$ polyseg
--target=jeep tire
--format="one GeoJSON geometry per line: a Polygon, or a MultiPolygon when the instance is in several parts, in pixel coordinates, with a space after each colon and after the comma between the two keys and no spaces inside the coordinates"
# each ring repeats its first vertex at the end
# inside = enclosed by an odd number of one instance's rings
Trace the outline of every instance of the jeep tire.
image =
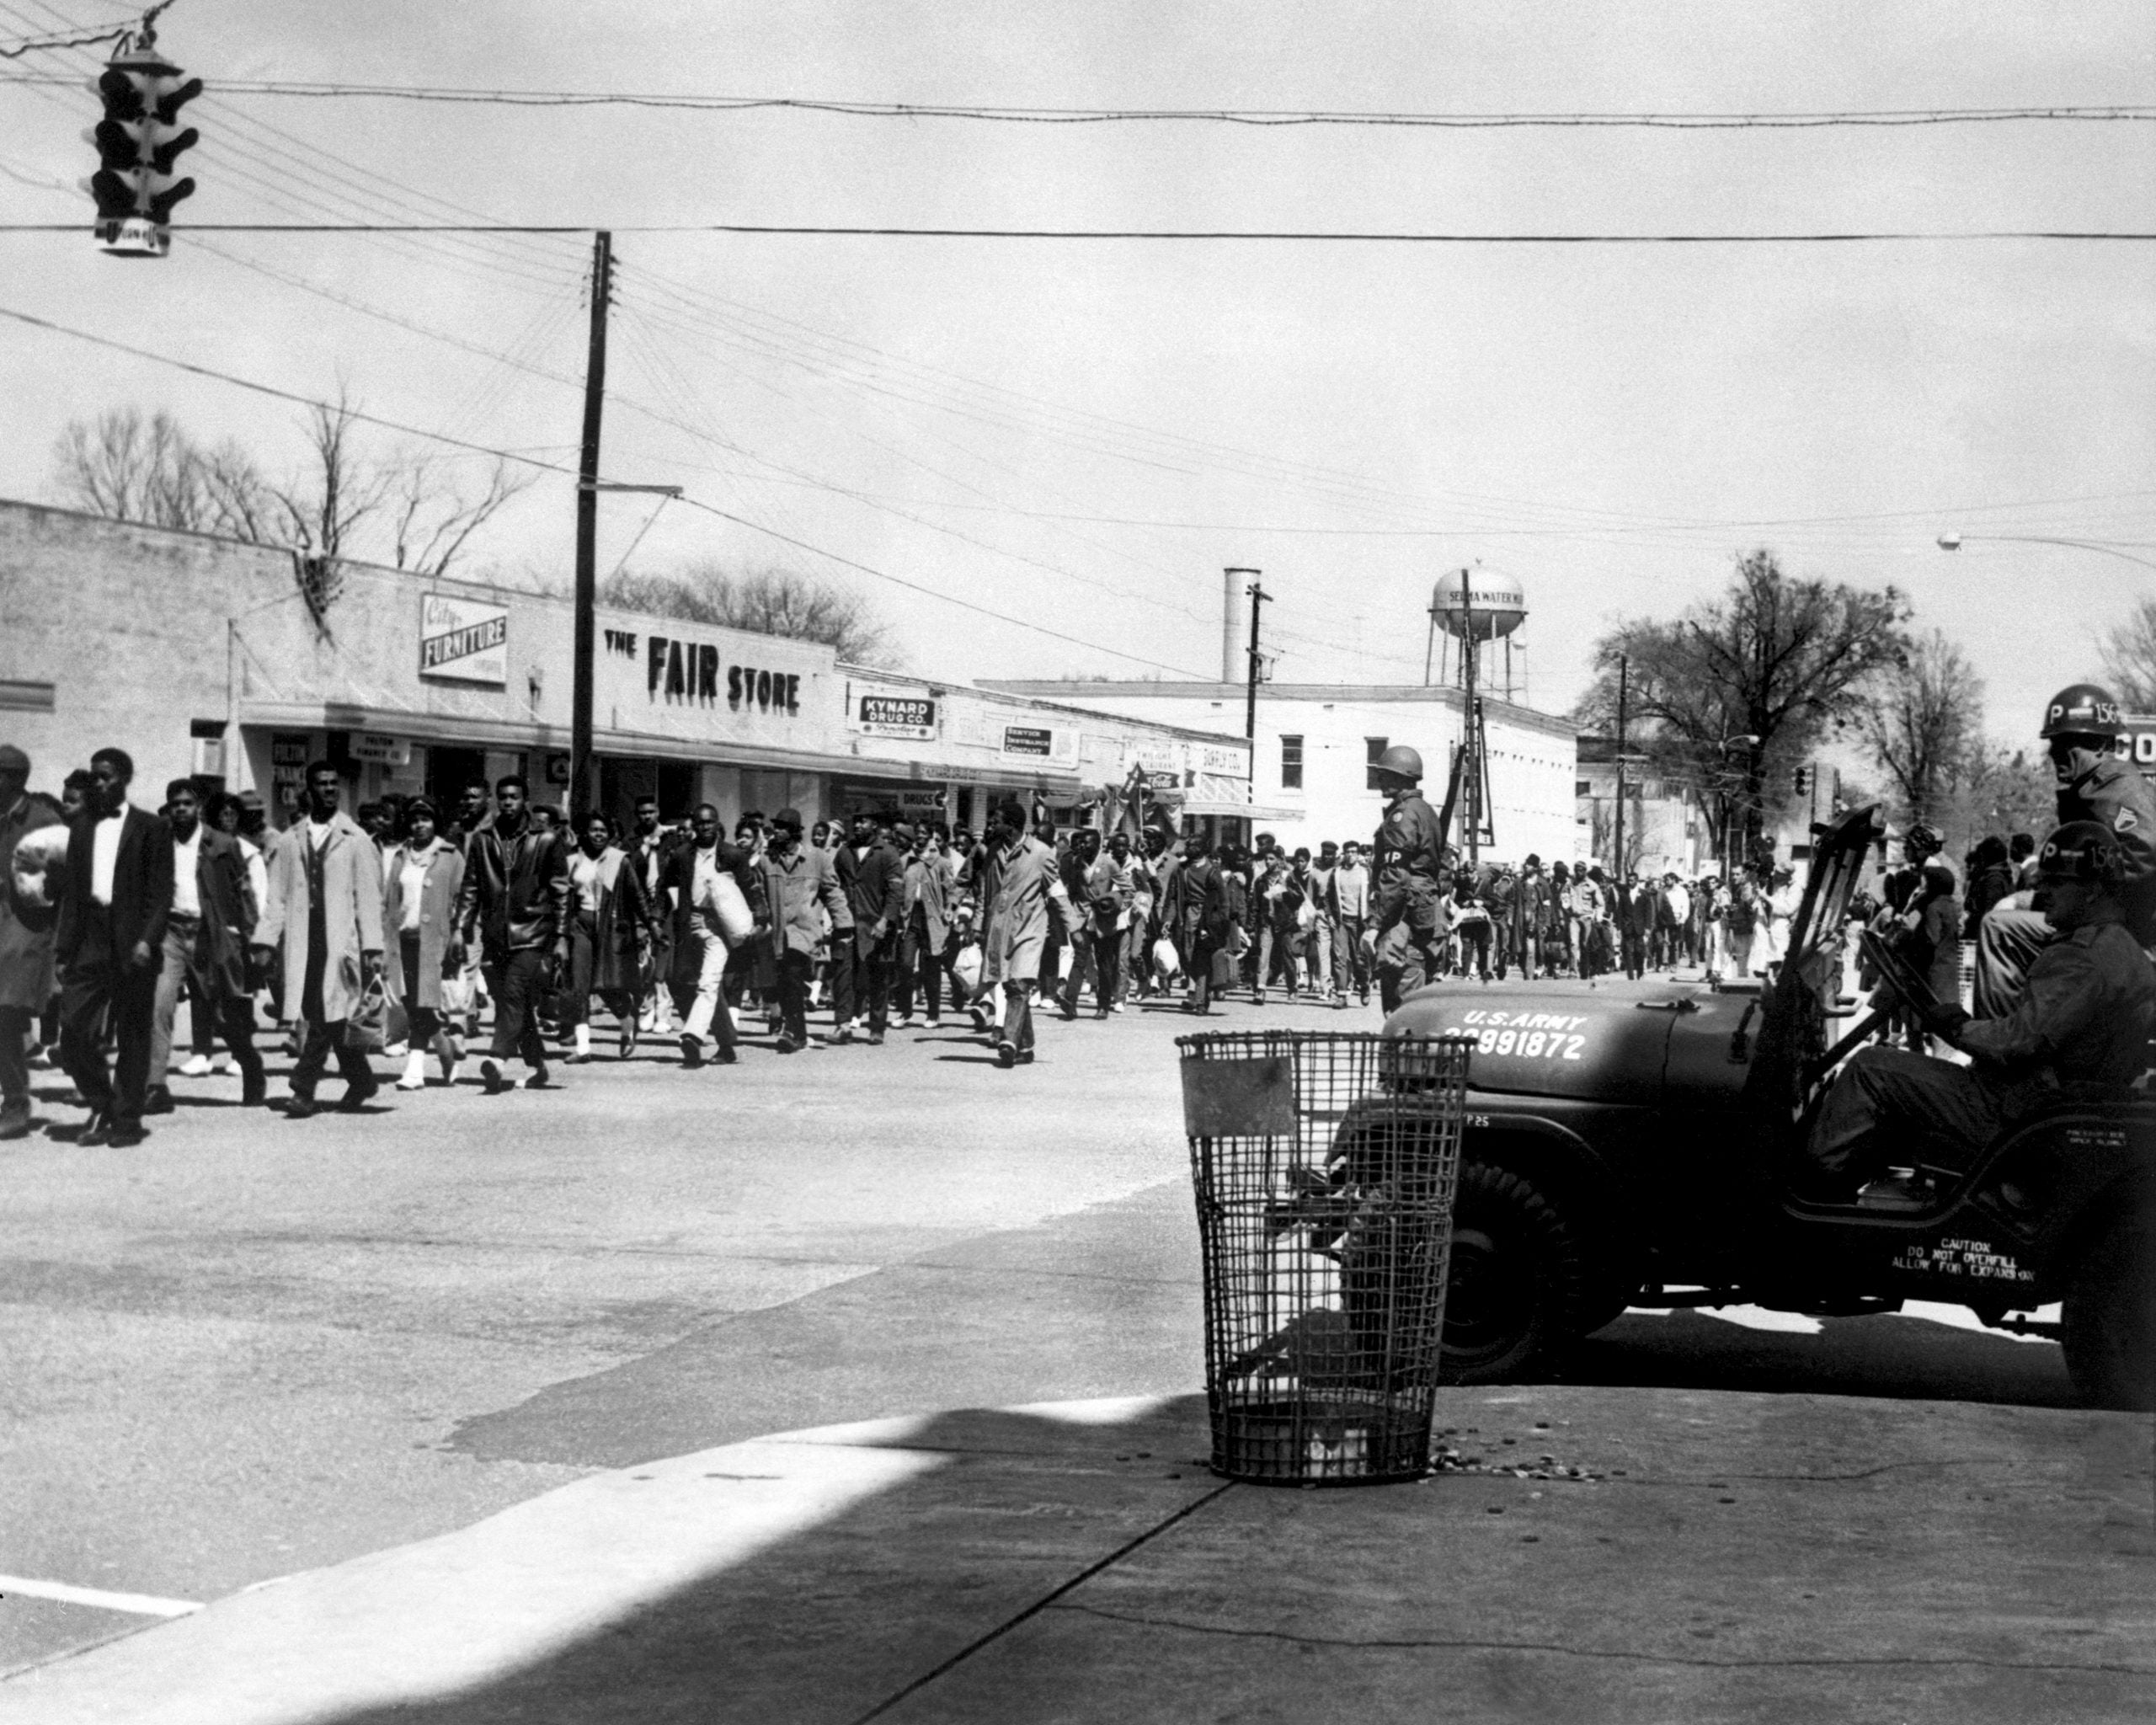
{"type": "Polygon", "coordinates": [[[2156,1409],[2156,1228],[2147,1215],[2130,1212],[2111,1221],[2094,1236],[2071,1276],[2063,1305],[2063,1344],[2068,1370],[2082,1398],[2094,1406],[2142,1412],[2156,1409]]]}
{"type": "Polygon", "coordinates": [[[1470,1161],[1461,1167],[1455,1201],[1440,1375],[1446,1382],[1475,1384],[1515,1381],[1572,1336],[1572,1316],[1580,1303],[1587,1262],[1581,1244],[1556,1206],[1528,1178],[1499,1167],[1470,1161]]]}

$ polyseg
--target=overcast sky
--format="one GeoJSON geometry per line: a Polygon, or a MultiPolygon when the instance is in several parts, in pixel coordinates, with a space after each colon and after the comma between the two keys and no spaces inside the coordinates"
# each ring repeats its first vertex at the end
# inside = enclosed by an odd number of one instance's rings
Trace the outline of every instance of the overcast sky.
{"type": "MultiPolygon", "coordinates": [[[[2089,538],[2156,558],[2156,245],[1997,241],[1758,247],[1429,246],[657,235],[622,232],[604,467],[613,479],[660,483],[841,557],[1093,644],[998,624],[678,505],[659,513],[631,563],[656,571],[700,558],[787,563],[853,583],[890,619],[912,668],[936,676],[1217,673],[1222,565],[1262,567],[1281,678],[1419,680],[1432,579],[1473,561],[1525,584],[1533,703],[1569,706],[1599,629],[1718,591],[1737,551],[1766,544],[1796,574],[1903,588],[1987,680],[1997,734],[2028,737],[2047,694],[2095,668],[2094,638],[2156,579],[2126,558],[1981,536],[2089,538]]],[[[1742,132],[1083,126],[216,97],[221,77],[1041,105],[1474,112],[1891,109],[2156,102],[2145,4],[1558,5],[1028,3],[396,3],[298,8],[254,0],[176,0],[160,45],[212,89],[189,113],[205,136],[171,259],[122,264],[74,236],[0,235],[0,303],[311,396],[339,384],[384,417],[574,465],[584,335],[585,239],[188,235],[184,222],[488,218],[599,225],[744,222],[1573,232],[2155,229],[2156,125],[2066,123],[1742,132]]],[[[296,460],[296,409],[60,337],[1,323],[0,496],[50,497],[51,444],[69,419],[122,402],[169,408],[200,435],[241,437],[274,469],[296,460]]],[[[0,221],[87,220],[88,91],[0,83],[0,221]]],[[[573,484],[550,474],[500,518],[473,562],[565,584],[573,547],[573,484]]],[[[86,0],[0,0],[0,39],[119,14],[86,0]]],[[[645,525],[648,500],[603,502],[602,573],[645,525]]],[[[79,75],[89,57],[40,55],[0,69],[79,75]]]]}

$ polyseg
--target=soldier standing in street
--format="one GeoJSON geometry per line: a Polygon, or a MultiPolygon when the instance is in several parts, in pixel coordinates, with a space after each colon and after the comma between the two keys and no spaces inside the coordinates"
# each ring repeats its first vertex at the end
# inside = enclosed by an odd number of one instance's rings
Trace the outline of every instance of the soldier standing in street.
{"type": "Polygon", "coordinates": [[[1403,997],[1439,975],[1449,872],[1444,857],[1444,823],[1420,794],[1422,763],[1417,750],[1397,744],[1385,750],[1374,768],[1387,800],[1385,814],[1377,833],[1373,862],[1377,953],[1383,1011],[1390,1014],[1403,997]]]}
{"type": "MultiPolygon", "coordinates": [[[[2120,852],[2119,896],[2127,931],[2146,948],[2156,937],[2156,791],[2135,767],[2119,759],[2115,750],[2124,729],[2120,705],[2105,690],[2082,683],[2061,691],[2048,704],[2040,735],[2046,743],[2057,785],[2057,818],[2061,825],[2094,820],[2115,835],[2120,852]]],[[[2042,910],[2003,903],[1988,913],[1978,926],[1976,1002],[1979,1016],[2000,1017],[2009,1012],[2037,955],[2058,933],[2042,910]]]]}

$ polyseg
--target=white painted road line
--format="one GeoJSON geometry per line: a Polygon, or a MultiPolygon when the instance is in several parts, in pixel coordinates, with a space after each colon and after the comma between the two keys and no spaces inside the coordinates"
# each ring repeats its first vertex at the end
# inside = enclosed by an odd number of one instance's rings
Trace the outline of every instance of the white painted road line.
{"type": "MultiPolygon", "coordinates": [[[[0,1725],[102,1725],[121,1718],[175,1725],[293,1725],[398,1708],[437,1706],[570,1648],[656,1604],[951,1464],[942,1453],[819,1444],[811,1434],[760,1439],[584,1477],[455,1531],[222,1598],[177,1621],[0,1683],[0,1725]]],[[[896,1444],[930,1419],[877,1422],[883,1441],[896,1444]]]]}
{"type": "Polygon", "coordinates": [[[116,1612],[167,1618],[182,1617],[203,1609],[201,1603],[131,1593],[107,1591],[64,1583],[0,1574],[0,1599],[16,1596],[88,1606],[116,1612]]]}

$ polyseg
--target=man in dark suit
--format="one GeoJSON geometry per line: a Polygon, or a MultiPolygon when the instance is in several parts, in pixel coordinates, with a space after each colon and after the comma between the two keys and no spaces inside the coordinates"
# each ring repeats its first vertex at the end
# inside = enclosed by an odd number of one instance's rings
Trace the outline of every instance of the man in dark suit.
{"type": "Polygon", "coordinates": [[[622,843],[626,866],[636,873],[647,904],[653,907],[654,939],[639,980],[639,1029],[663,1035],[669,1033],[674,1017],[669,983],[673,961],[675,928],[668,893],[669,873],[675,854],[682,847],[676,835],[661,823],[659,802],[655,796],[643,795],[635,799],[633,830],[622,843]]]}
{"type": "Polygon", "coordinates": [[[125,750],[106,747],[91,758],[94,783],[88,804],[70,830],[67,884],[56,938],[56,958],[61,971],[62,1062],[93,1112],[77,1143],[131,1147],[147,1136],[141,1124],[148,1082],[157,976],[173,896],[173,836],[165,823],[127,802],[134,765],[125,750]],[[117,1042],[116,1072],[109,1071],[101,1044],[109,1012],[117,1042]]]}
{"type": "Polygon", "coordinates": [[[853,937],[860,991],[865,993],[868,1043],[880,1046],[885,1041],[891,993],[896,977],[905,908],[905,859],[888,825],[857,819],[851,879],[842,864],[839,875],[847,892],[854,924],[853,937]]]}
{"type": "Polygon", "coordinates": [[[253,1045],[253,1006],[247,974],[248,946],[259,915],[237,841],[201,819],[200,793],[192,780],[179,778],[168,786],[166,807],[173,857],[173,899],[157,980],[147,1113],[171,1112],[173,1106],[167,1081],[180,985],[213,1012],[243,1077],[243,1105],[260,1106],[267,1098],[263,1059],[253,1045]]]}

